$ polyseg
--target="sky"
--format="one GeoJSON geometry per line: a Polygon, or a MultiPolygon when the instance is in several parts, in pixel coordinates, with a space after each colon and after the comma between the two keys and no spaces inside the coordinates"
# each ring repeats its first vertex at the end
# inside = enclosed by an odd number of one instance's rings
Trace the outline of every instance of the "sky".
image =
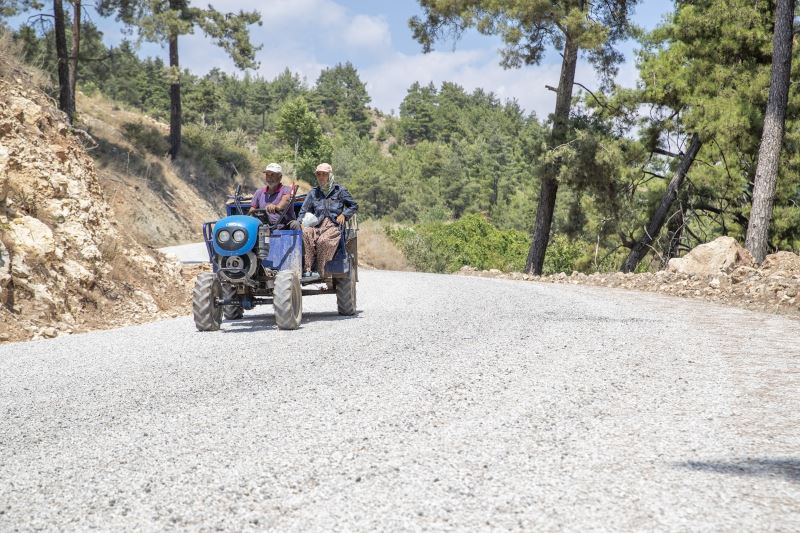
{"type": "MultiPolygon", "coordinates": [[[[439,42],[430,54],[422,53],[421,46],[413,40],[408,24],[409,17],[423,14],[417,0],[218,0],[211,2],[219,11],[258,10],[262,15],[263,26],[251,26],[251,40],[262,47],[255,58],[261,63],[256,73],[271,79],[288,67],[312,85],[322,69],[349,61],[355,66],[372,99],[371,105],[385,112],[396,112],[410,85],[416,81],[423,83],[449,81],[457,83],[469,91],[479,87],[495,93],[502,99],[516,99],[525,110],[543,118],[553,111],[555,96],[545,85],[557,86],[560,68],[560,54],[549,52],[540,65],[506,70],[499,65],[500,39],[468,31],[458,42],[439,42]]],[[[201,76],[215,67],[233,73],[237,71],[224,52],[199,33],[180,38],[181,66],[201,76]]],[[[641,0],[635,9],[634,23],[647,29],[653,28],[673,6],[672,0],[641,0]]],[[[617,82],[625,86],[633,86],[636,79],[634,60],[635,42],[626,42],[620,46],[627,60],[620,68],[617,82]]],[[[108,44],[116,45],[124,38],[119,23],[90,14],[91,19],[100,27],[108,44]]],[[[580,60],[575,80],[591,88],[598,86],[596,76],[586,61],[580,60]]],[[[156,44],[143,44],[140,51],[143,56],[159,56],[167,60],[166,49],[156,44]]],[[[194,3],[205,6],[210,2],[206,0],[194,3]]]]}

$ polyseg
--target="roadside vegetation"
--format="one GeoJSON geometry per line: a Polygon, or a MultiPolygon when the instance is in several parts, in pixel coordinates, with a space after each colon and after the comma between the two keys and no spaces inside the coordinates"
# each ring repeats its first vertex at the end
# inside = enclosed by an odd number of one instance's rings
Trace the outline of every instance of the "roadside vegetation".
{"type": "MultiPolygon", "coordinates": [[[[637,34],[639,80],[636,89],[623,89],[610,82],[591,92],[576,84],[566,117],[539,117],[525,112],[514,100],[502,100],[488,88],[469,91],[451,82],[436,85],[412,84],[399,108],[387,114],[370,108],[370,97],[355,67],[346,61],[325,70],[312,83],[287,70],[272,79],[212,70],[203,77],[181,71],[183,149],[171,163],[188,182],[217,203],[236,181],[250,182],[265,161],[276,160],[285,166],[289,178],[311,182],[314,163],[330,159],[338,181],[346,185],[360,202],[362,219],[385,232],[387,242],[406,257],[401,267],[449,273],[466,264],[480,269],[531,270],[531,239],[544,185],[557,188],[541,272],[656,271],[697,245],[725,234],[745,243],[753,203],[759,153],[770,91],[776,1],[705,0],[679,4],[653,33],[637,34]],[[562,130],[554,135],[554,119],[562,130]]],[[[149,157],[164,158],[169,153],[170,87],[177,72],[158,58],[140,58],[131,42],[108,48],[96,27],[84,20],[77,71],[78,89],[91,98],[101,96],[115,105],[153,118],[119,125],[126,139],[149,157]]],[[[793,84],[787,93],[785,135],[781,144],[766,250],[800,250],[800,94],[793,84]]],[[[47,26],[21,26],[12,35],[25,60],[58,80],[55,33],[47,26]]],[[[615,44],[615,36],[580,37],[587,52],[615,44]]],[[[424,20],[417,20],[415,37],[427,48],[437,41],[424,20]]],[[[606,47],[605,63],[596,57],[612,74],[617,57],[606,47]]],[[[793,78],[800,67],[794,47],[791,65],[793,78]]],[[[568,17],[584,16],[563,1],[568,17]]],[[[486,10],[486,20],[503,15],[486,10]]],[[[521,57],[517,67],[536,62],[521,57]]],[[[82,123],[80,100],[75,119],[82,123]]],[[[111,157],[101,149],[95,157],[111,157]]]]}

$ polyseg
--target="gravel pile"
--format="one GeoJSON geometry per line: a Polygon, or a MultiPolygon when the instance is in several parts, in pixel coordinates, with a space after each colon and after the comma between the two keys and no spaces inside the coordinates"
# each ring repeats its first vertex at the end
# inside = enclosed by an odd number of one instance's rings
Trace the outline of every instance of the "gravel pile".
{"type": "Polygon", "coordinates": [[[679,272],[661,271],[654,273],[624,274],[619,272],[586,274],[575,272],[569,275],[565,273],[546,276],[531,276],[520,273],[505,273],[498,270],[480,271],[472,267],[463,267],[457,274],[472,276],[563,284],[600,286],[661,293],[666,295],[693,298],[723,303],[749,309],[800,317],[800,256],[790,252],[779,252],[770,256],[758,267],[743,265],[734,266],[727,271],[721,271],[703,275],[695,275],[679,272]]]}

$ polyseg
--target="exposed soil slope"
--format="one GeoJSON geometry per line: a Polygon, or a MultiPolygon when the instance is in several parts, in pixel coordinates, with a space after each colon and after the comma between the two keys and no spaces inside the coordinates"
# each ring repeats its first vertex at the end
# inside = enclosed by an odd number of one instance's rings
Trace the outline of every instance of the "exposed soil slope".
{"type": "Polygon", "coordinates": [[[61,333],[149,320],[161,315],[170,314],[185,305],[186,292],[179,265],[160,254],[139,244],[127,224],[117,223],[99,181],[93,160],[87,153],[80,138],[69,127],[51,99],[36,87],[26,72],[4,59],[0,59],[0,225],[0,341],[56,336],[61,333]]]}
{"type": "Polygon", "coordinates": [[[91,153],[95,158],[100,187],[117,220],[141,243],[156,247],[201,241],[201,222],[218,219],[218,209],[225,191],[218,191],[213,195],[203,193],[181,176],[181,171],[166,158],[166,143],[163,157],[156,156],[132,142],[130,133],[135,128],[161,133],[164,138],[154,138],[153,142],[166,142],[167,126],[144,115],[123,109],[101,96],[86,96],[79,93],[78,104],[81,124],[99,144],[91,153]]]}

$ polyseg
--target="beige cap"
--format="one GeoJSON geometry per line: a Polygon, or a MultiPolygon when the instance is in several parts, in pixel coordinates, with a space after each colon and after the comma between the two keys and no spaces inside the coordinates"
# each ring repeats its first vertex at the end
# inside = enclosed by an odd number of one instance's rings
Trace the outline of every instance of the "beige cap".
{"type": "Polygon", "coordinates": [[[270,172],[283,175],[282,174],[282,168],[279,164],[275,163],[271,163],[266,166],[264,173],[265,172],[270,172]]]}
{"type": "Polygon", "coordinates": [[[321,163],[316,167],[315,172],[320,172],[331,173],[332,171],[332,167],[330,164],[326,163],[321,163]]]}

